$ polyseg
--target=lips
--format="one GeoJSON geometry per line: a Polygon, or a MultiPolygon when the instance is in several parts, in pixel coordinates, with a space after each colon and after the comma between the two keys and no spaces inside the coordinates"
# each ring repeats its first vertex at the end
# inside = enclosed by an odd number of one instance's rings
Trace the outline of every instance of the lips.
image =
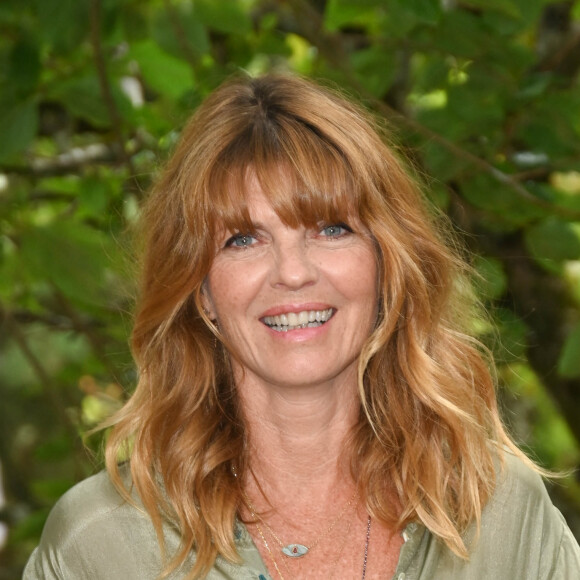
{"type": "Polygon", "coordinates": [[[271,316],[266,316],[261,319],[264,324],[276,331],[281,332],[286,332],[299,329],[318,327],[326,323],[333,315],[335,311],[332,307],[321,310],[305,310],[297,312],[289,312],[271,316]]]}

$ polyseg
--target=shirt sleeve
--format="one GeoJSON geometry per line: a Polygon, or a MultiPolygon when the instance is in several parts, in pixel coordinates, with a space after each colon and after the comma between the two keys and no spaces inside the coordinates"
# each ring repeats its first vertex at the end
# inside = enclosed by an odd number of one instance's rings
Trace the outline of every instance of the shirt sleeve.
{"type": "Polygon", "coordinates": [[[29,559],[24,571],[23,580],[55,580],[63,578],[65,577],[58,573],[50,559],[37,548],[36,548],[29,559]]]}
{"type": "Polygon", "coordinates": [[[571,531],[564,520],[563,516],[560,515],[562,521],[563,533],[557,556],[554,563],[554,567],[551,573],[548,577],[548,580],[569,580],[573,578],[580,578],[580,547],[577,542],[571,531]]]}
{"type": "Polygon", "coordinates": [[[75,486],[60,499],[50,513],[44,528],[39,545],[32,554],[24,570],[23,580],[109,580],[116,577],[125,580],[139,580],[157,577],[161,569],[158,546],[152,525],[140,510],[122,500],[105,474],[101,473],[75,486]]]}

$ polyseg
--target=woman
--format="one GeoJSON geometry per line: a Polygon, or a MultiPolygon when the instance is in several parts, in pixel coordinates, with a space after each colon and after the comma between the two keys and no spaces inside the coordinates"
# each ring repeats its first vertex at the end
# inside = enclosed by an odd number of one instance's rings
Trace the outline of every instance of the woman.
{"type": "Polygon", "coordinates": [[[288,76],[268,76],[258,79],[237,78],[220,87],[195,113],[144,212],[146,241],[142,291],[132,342],[141,377],[135,394],[113,420],[107,451],[107,471],[79,484],[61,500],[49,518],[41,544],[29,562],[24,578],[244,578],[392,578],[405,579],[508,578],[575,578],[580,570],[580,551],[561,515],[551,504],[535,468],[507,437],[497,411],[493,382],[481,347],[464,332],[474,314],[462,265],[442,241],[412,181],[367,114],[335,94],[305,80],[288,76]]]}

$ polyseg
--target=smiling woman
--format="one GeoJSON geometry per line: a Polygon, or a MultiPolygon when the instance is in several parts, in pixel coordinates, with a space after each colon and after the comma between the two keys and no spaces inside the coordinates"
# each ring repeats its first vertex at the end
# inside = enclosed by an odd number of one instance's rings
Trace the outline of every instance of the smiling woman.
{"type": "Polygon", "coordinates": [[[497,409],[490,361],[483,347],[467,333],[474,310],[464,265],[443,241],[445,237],[425,206],[421,194],[370,115],[332,91],[297,77],[272,75],[261,78],[235,78],[218,89],[195,113],[144,211],[145,252],[141,294],[133,335],[133,350],[141,375],[135,394],[108,423],[107,471],[75,486],[51,513],[40,545],[29,561],[24,578],[281,578],[402,578],[418,580],[572,578],[580,571],[580,551],[559,512],[551,504],[536,468],[513,444],[504,429],[497,409]]]}

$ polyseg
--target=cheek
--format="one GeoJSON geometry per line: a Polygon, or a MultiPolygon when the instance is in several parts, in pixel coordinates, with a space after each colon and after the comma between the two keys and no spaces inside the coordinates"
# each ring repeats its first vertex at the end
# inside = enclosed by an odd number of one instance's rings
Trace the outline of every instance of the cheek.
{"type": "Polygon", "coordinates": [[[345,288],[347,288],[353,299],[367,300],[369,306],[377,302],[379,293],[379,280],[378,269],[374,253],[367,251],[360,251],[355,253],[349,260],[344,260],[342,266],[344,274],[345,288]]]}
{"type": "Polygon", "coordinates": [[[255,293],[256,280],[250,269],[244,264],[216,264],[211,270],[207,280],[207,297],[212,309],[222,326],[227,325],[229,321],[233,321],[239,316],[245,313],[255,293]]]}

